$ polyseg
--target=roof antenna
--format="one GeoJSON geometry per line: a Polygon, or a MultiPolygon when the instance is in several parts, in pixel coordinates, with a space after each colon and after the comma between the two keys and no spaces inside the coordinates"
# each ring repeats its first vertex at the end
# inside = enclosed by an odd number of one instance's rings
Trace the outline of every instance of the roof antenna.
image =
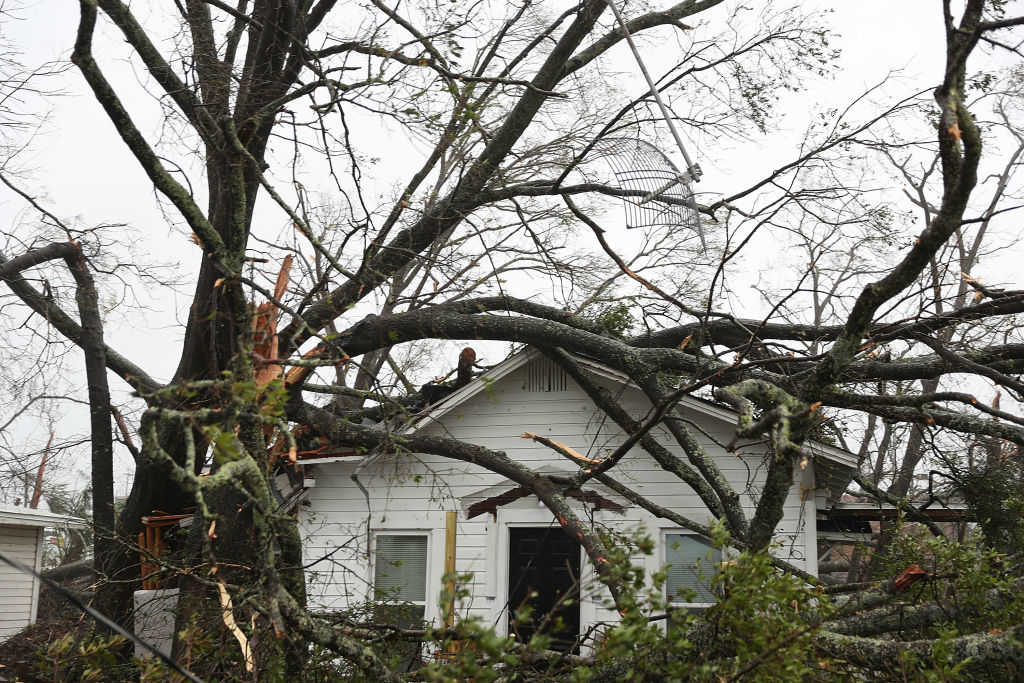
{"type": "MultiPolygon", "coordinates": [[[[644,195],[638,203],[642,205],[658,197],[679,184],[683,185],[692,204],[692,193],[689,189],[689,184],[698,182],[703,174],[700,166],[692,160],[686,150],[681,137],[666,106],[661,98],[657,87],[639,53],[623,17],[612,0],[605,0],[615,17],[641,71],[649,87],[649,92],[659,107],[662,118],[668,127],[687,165],[686,173],[680,172],[667,156],[661,155],[674,171],[673,176],[660,186],[644,195]]],[[[699,219],[693,221],[701,241],[702,247],[706,249],[706,245],[699,219]]],[[[696,209],[695,203],[691,208],[696,209]]]]}

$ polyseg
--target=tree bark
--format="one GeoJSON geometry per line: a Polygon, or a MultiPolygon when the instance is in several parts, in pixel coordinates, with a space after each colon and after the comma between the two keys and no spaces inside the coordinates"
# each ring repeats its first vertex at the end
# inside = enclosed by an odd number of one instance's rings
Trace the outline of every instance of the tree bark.
{"type": "Polygon", "coordinates": [[[960,672],[971,680],[998,681],[1018,680],[1024,671],[1024,648],[1020,648],[1020,641],[1024,636],[1024,625],[1019,625],[1008,631],[994,634],[978,634],[963,636],[941,644],[931,640],[900,642],[821,632],[815,636],[815,644],[823,655],[839,659],[872,672],[882,672],[903,675],[909,670],[934,666],[939,653],[948,657],[945,663],[950,666],[969,660],[960,672]]]}
{"type": "Polygon", "coordinates": [[[97,291],[80,246],[75,243],[72,255],[66,259],[77,286],[76,298],[81,321],[82,334],[81,347],[84,353],[90,410],[92,509],[94,533],[94,569],[101,578],[96,600],[97,609],[106,614],[112,614],[116,608],[116,587],[110,580],[110,570],[117,568],[112,564],[116,557],[113,460],[113,440],[109,391],[102,319],[99,312],[97,291]]]}

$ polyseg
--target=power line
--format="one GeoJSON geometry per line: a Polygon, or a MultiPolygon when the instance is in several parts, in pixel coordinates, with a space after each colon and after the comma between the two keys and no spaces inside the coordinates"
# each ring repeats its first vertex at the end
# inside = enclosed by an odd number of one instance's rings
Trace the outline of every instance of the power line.
{"type": "Polygon", "coordinates": [[[0,560],[15,569],[39,579],[51,589],[55,591],[97,622],[114,632],[139,645],[160,659],[170,668],[195,683],[205,683],[202,679],[181,666],[158,648],[123,628],[111,619],[79,600],[73,593],[26,565],[7,556],[0,551],[0,560]]]}

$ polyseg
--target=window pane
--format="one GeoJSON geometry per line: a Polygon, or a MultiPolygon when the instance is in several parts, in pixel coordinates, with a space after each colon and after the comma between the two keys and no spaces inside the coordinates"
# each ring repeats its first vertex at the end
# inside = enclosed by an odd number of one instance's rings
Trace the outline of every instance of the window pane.
{"type": "Polygon", "coordinates": [[[425,601],[426,583],[427,539],[426,535],[377,535],[376,540],[375,571],[374,586],[379,598],[391,599],[400,601],[419,602],[425,601]]]}
{"type": "Polygon", "coordinates": [[[682,534],[667,534],[666,539],[666,552],[665,561],[669,565],[666,582],[666,590],[669,601],[682,601],[681,593],[687,588],[696,594],[692,601],[696,603],[713,603],[718,600],[711,590],[711,582],[721,563],[721,551],[713,547],[697,536],[682,534]]]}

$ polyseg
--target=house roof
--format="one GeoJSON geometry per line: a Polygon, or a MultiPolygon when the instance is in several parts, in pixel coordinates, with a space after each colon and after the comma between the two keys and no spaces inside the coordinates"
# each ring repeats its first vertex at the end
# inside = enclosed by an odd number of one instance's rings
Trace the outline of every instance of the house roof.
{"type": "Polygon", "coordinates": [[[85,520],[70,516],[51,512],[5,504],[0,504],[0,525],[14,526],[48,527],[53,526],[72,526],[79,527],[88,524],[85,520]]]}
{"type": "MultiPolygon", "coordinates": [[[[404,433],[411,434],[433,422],[438,421],[497,382],[541,356],[541,352],[533,347],[526,347],[419,413],[405,426],[404,433]]],[[[804,443],[805,452],[815,461],[816,487],[825,491],[828,502],[834,504],[850,483],[858,464],[856,455],[846,450],[814,440],[804,443]]],[[[685,408],[732,426],[736,424],[737,414],[734,410],[697,397],[685,396],[678,402],[685,408]]],[[[627,376],[593,359],[573,354],[576,361],[586,370],[592,374],[641,391],[627,376]]],[[[346,452],[341,454],[302,459],[303,464],[329,463],[363,458],[353,453],[346,452]]]]}
{"type": "MultiPolygon", "coordinates": [[[[416,416],[406,429],[406,433],[413,433],[430,423],[438,420],[486,389],[491,385],[542,355],[536,348],[527,347],[494,367],[437,403],[429,407],[416,416]]],[[[857,456],[849,451],[817,441],[808,441],[804,446],[817,461],[826,460],[841,470],[857,468],[857,456]]],[[[690,396],[685,396],[678,402],[686,408],[720,421],[735,425],[738,414],[732,409],[690,396]]],[[[576,361],[585,369],[593,374],[639,390],[629,377],[594,360],[573,354],[576,361]]]]}

